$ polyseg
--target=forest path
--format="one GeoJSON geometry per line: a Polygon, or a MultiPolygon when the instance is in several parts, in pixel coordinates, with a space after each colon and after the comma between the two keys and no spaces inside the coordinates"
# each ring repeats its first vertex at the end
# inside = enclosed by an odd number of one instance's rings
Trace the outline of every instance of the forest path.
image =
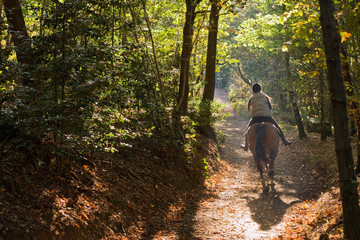
{"type": "Polygon", "coordinates": [[[285,215],[295,214],[287,210],[292,206],[303,201],[316,198],[320,193],[320,185],[315,174],[303,165],[304,156],[299,156],[299,150],[301,142],[297,137],[290,138],[293,142],[292,146],[286,147],[281,143],[278,156],[275,161],[275,193],[263,194],[259,176],[250,151],[246,152],[239,146],[244,140],[244,134],[248,123],[235,114],[229,106],[225,90],[219,89],[216,92],[216,100],[225,104],[225,111],[231,112],[231,116],[223,122],[217,124],[216,129],[221,131],[225,136],[225,141],[220,152],[223,169],[208,179],[207,184],[211,191],[212,197],[205,199],[199,203],[199,207],[194,220],[194,237],[199,239],[273,239],[281,236],[282,231],[292,231],[285,228],[286,224],[283,219],[290,217],[285,215]]]}

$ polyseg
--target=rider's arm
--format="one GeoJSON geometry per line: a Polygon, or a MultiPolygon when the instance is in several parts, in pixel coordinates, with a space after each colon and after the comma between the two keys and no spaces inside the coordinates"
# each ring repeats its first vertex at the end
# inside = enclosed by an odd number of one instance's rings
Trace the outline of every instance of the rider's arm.
{"type": "Polygon", "coordinates": [[[266,96],[267,102],[270,110],[272,110],[272,105],[270,99],[269,100],[268,96],[266,96]]]}

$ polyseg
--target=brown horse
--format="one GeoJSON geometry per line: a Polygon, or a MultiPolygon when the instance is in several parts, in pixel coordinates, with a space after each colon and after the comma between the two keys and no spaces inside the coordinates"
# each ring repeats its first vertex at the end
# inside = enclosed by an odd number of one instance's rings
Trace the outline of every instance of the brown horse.
{"type": "Polygon", "coordinates": [[[265,192],[269,189],[265,182],[263,175],[263,164],[268,172],[269,184],[274,191],[274,184],[273,180],[274,176],[274,161],[276,157],[278,152],[279,138],[278,131],[274,125],[268,122],[264,122],[262,123],[257,123],[250,126],[247,132],[248,143],[256,164],[261,177],[261,181],[265,192]]]}

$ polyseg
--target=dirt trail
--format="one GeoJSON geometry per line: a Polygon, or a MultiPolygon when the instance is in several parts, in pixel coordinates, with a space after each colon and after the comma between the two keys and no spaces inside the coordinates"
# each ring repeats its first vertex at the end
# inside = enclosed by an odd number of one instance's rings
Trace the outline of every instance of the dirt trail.
{"type": "MultiPolygon", "coordinates": [[[[275,192],[263,195],[258,172],[253,161],[250,151],[246,152],[239,147],[243,140],[247,122],[233,113],[226,121],[218,124],[216,128],[222,131],[226,139],[221,152],[221,158],[225,171],[221,171],[209,179],[209,185],[213,192],[214,196],[201,202],[195,218],[194,231],[194,236],[200,239],[270,239],[281,235],[285,225],[283,219],[290,207],[305,200],[315,198],[319,193],[318,182],[315,174],[307,169],[299,160],[292,148],[296,143],[297,139],[289,139],[294,142],[292,146],[286,147],[281,144],[278,156],[275,161],[275,192]]],[[[215,95],[218,101],[227,103],[225,90],[218,90],[215,95]]],[[[230,107],[226,105],[226,110],[231,111],[230,107]]]]}

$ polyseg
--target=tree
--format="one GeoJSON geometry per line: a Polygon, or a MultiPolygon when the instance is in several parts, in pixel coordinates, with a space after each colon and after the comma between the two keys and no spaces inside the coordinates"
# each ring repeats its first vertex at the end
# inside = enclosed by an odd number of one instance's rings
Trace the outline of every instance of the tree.
{"type": "Polygon", "coordinates": [[[208,43],[207,46],[207,58],[206,65],[205,82],[203,96],[203,101],[211,101],[214,99],[215,83],[216,61],[217,39],[218,28],[219,22],[219,16],[221,8],[220,0],[216,0],[214,1],[210,0],[211,7],[209,21],[208,43]]]}
{"type": "MultiPolygon", "coordinates": [[[[27,30],[25,23],[24,18],[19,0],[4,0],[3,3],[5,8],[5,12],[9,25],[9,30],[11,34],[11,40],[14,44],[18,62],[24,64],[25,68],[24,72],[28,72],[26,70],[30,69],[30,66],[34,64],[34,58],[31,52],[31,42],[27,30]]],[[[22,74],[22,81],[24,85],[30,85],[32,84],[30,76],[26,75],[27,74],[22,74]]]]}
{"type": "Polygon", "coordinates": [[[3,1],[0,1],[0,11],[1,9],[0,14],[0,28],[1,26],[0,31],[0,51],[2,48],[3,32],[2,33],[3,21],[3,17],[2,13],[3,5],[3,1]]]}
{"type": "Polygon", "coordinates": [[[292,78],[290,68],[290,55],[288,51],[286,50],[284,54],[285,56],[286,76],[288,84],[288,91],[290,103],[292,107],[294,114],[298,130],[299,138],[303,138],[308,136],[306,134],[305,132],[301,116],[300,115],[299,110],[295,96],[295,95],[292,78]]]}
{"type": "Polygon", "coordinates": [[[357,139],[356,138],[357,145],[357,156],[356,173],[359,174],[360,172],[360,110],[358,105],[359,105],[354,96],[355,96],[355,85],[350,72],[349,60],[347,52],[343,44],[341,45],[342,61],[342,66],[344,82],[346,86],[346,91],[349,101],[348,99],[350,110],[350,114],[349,114],[352,120],[353,120],[357,130],[357,135],[356,133],[357,139]]]}
{"type": "Polygon", "coordinates": [[[208,35],[207,54],[205,78],[205,83],[203,95],[200,105],[200,125],[199,129],[202,133],[211,138],[215,140],[216,138],[214,131],[210,125],[212,112],[211,108],[213,99],[214,99],[216,70],[216,56],[217,42],[217,38],[219,19],[219,15],[221,7],[220,0],[216,0],[214,1],[210,0],[211,7],[209,20],[208,35]]]}
{"type": "Polygon", "coordinates": [[[348,130],[348,120],[347,105],[344,81],[342,73],[340,54],[340,37],[337,31],[336,22],[333,15],[334,11],[334,4],[332,0],[319,0],[320,6],[320,20],[322,28],[323,40],[325,48],[326,59],[328,75],[329,89],[334,120],[335,140],[335,146],[340,182],[341,199],[343,208],[344,230],[345,237],[351,240],[355,240],[360,239],[360,214],[359,199],[357,189],[357,182],[354,170],[354,166],[348,130]]]}
{"type": "MultiPolygon", "coordinates": [[[[288,87],[288,91],[290,103],[292,107],[296,123],[298,130],[299,138],[303,138],[307,136],[304,130],[304,127],[297,103],[294,90],[293,82],[290,69],[290,55],[287,46],[291,41],[289,38],[288,26],[285,23],[285,32],[286,30],[283,49],[284,53],[285,64],[286,74],[287,83],[288,87]]],[[[283,8],[285,12],[286,7],[284,4],[283,8]]]]}
{"type": "Polygon", "coordinates": [[[195,10],[197,6],[202,0],[186,0],[186,15],[185,22],[183,30],[183,40],[181,58],[180,80],[179,87],[177,102],[176,107],[176,114],[185,115],[187,114],[188,103],[189,87],[189,83],[190,61],[192,52],[193,44],[193,32],[194,32],[193,28],[196,15],[195,10]]]}
{"type": "Polygon", "coordinates": [[[148,30],[152,48],[153,58],[154,58],[153,61],[155,66],[156,74],[158,81],[158,85],[163,99],[163,103],[166,107],[167,105],[167,100],[165,95],[164,86],[160,74],[159,65],[158,67],[158,62],[156,54],[154,41],[150,24],[150,22],[146,8],[146,0],[143,0],[142,2],[144,14],[148,30]]]}
{"type": "Polygon", "coordinates": [[[319,77],[320,87],[319,92],[320,90],[320,112],[321,130],[321,141],[325,141],[327,136],[326,129],[324,105],[324,87],[325,83],[324,82],[323,69],[320,69],[319,77]]]}

